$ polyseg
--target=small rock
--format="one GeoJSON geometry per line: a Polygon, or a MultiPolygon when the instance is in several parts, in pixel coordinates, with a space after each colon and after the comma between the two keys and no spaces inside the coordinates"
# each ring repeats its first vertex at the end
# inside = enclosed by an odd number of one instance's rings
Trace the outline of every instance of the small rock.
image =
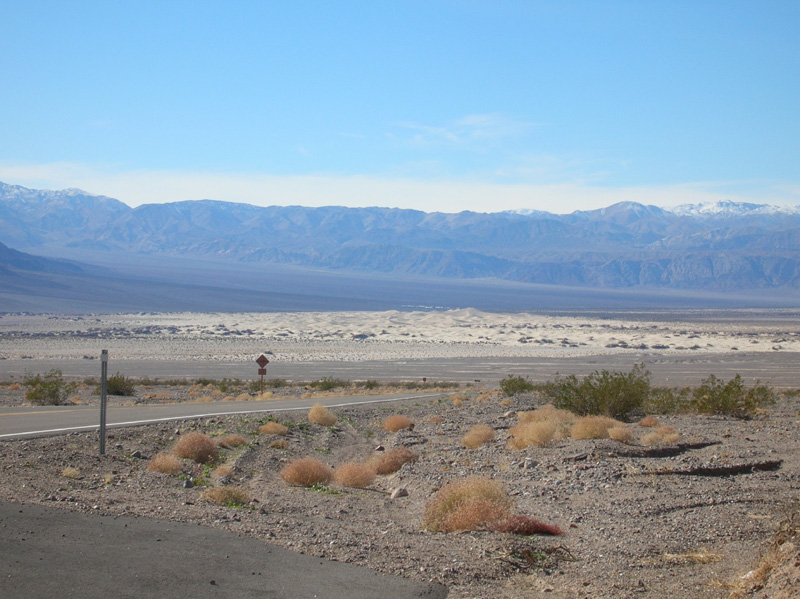
{"type": "Polygon", "coordinates": [[[139,450],[135,450],[135,451],[131,453],[131,457],[136,458],[141,458],[142,456],[141,452],[139,450]]]}
{"type": "Polygon", "coordinates": [[[194,487],[195,486],[192,480],[188,479],[185,479],[183,483],[183,488],[190,489],[194,487]]]}
{"type": "Polygon", "coordinates": [[[401,497],[405,497],[409,496],[407,489],[403,487],[401,487],[394,489],[391,493],[390,498],[392,499],[396,499],[401,497]]]}
{"type": "Polygon", "coordinates": [[[385,449],[385,447],[381,445],[379,445],[373,450],[378,451],[384,451],[385,449]]]}

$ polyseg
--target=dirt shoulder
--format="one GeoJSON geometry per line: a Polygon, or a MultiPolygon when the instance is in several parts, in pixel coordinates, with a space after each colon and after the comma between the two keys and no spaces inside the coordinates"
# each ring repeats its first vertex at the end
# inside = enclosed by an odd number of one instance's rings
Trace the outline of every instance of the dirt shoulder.
{"type": "Polygon", "coordinates": [[[0,443],[0,500],[105,515],[146,518],[210,526],[320,558],[345,562],[427,583],[444,583],[453,598],[492,597],[662,597],[689,598],[727,596],[728,584],[752,569],[798,498],[800,487],[800,401],[786,397],[764,415],[749,421],[713,417],[675,416],[658,418],[681,435],[671,446],[644,446],[640,442],[649,429],[635,426],[631,445],[614,441],[562,439],[542,448],[508,449],[508,428],[516,422],[514,412],[534,408],[541,400],[533,395],[516,398],[511,405],[500,405],[500,398],[470,390],[462,402],[445,399],[336,410],[339,422],[331,427],[308,424],[303,413],[291,412],[275,416],[290,427],[286,438],[258,433],[264,418],[237,416],[113,430],[105,457],[97,456],[97,435],[89,433],[0,443]],[[515,511],[564,529],[563,536],[522,537],[498,532],[431,533],[422,528],[423,511],[430,497],[445,483],[475,475],[501,481],[515,503],[515,511]],[[378,446],[388,449],[402,444],[420,456],[393,474],[379,477],[368,489],[345,489],[334,484],[317,490],[290,486],[280,478],[280,470],[294,458],[314,457],[334,466],[371,457],[378,446]],[[177,439],[196,429],[217,438],[234,433],[247,439],[247,446],[222,450],[222,471],[183,461],[180,476],[148,471],[149,459],[172,446],[177,439]],[[205,488],[242,486],[254,500],[240,508],[218,506],[203,498],[205,488]],[[477,423],[494,427],[496,439],[476,449],[465,449],[460,440],[477,423]],[[389,434],[380,424],[393,413],[403,413],[416,423],[413,429],[389,434]],[[392,497],[393,490],[405,488],[407,496],[392,497]]]}

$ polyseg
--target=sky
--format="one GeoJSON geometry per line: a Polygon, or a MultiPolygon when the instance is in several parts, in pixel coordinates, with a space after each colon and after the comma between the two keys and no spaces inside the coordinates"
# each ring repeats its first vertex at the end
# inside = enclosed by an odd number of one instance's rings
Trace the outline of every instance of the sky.
{"type": "Polygon", "coordinates": [[[664,206],[725,200],[800,205],[800,2],[793,0],[637,0],[557,1],[463,0],[267,1],[141,0],[134,2],[28,0],[3,3],[3,32],[0,36],[0,181],[40,189],[78,188],[119,199],[130,206],[204,198],[261,205],[306,205],[384,206],[446,212],[527,209],[564,213],[627,201],[664,206]]]}

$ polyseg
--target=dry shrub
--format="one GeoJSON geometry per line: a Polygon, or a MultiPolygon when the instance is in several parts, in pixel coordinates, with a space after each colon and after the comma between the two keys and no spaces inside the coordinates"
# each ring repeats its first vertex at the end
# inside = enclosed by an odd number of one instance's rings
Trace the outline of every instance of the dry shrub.
{"type": "Polygon", "coordinates": [[[544,446],[555,438],[556,430],[556,423],[544,421],[541,422],[532,421],[516,424],[509,429],[510,436],[509,445],[514,449],[524,449],[531,446],[538,447],[544,446]]]}
{"type": "Polygon", "coordinates": [[[459,407],[463,404],[464,400],[463,398],[459,397],[453,397],[451,401],[454,407],[459,407]]]}
{"type": "Polygon", "coordinates": [[[466,433],[462,439],[462,444],[469,449],[475,449],[494,439],[495,435],[495,432],[493,428],[484,424],[478,424],[473,427],[466,433]]]}
{"type": "Polygon", "coordinates": [[[568,437],[570,429],[577,418],[575,414],[567,410],[557,408],[550,404],[546,404],[532,411],[524,411],[518,413],[518,423],[525,424],[535,422],[546,422],[551,423],[555,426],[554,438],[558,439],[568,437]]]}
{"type": "Polygon", "coordinates": [[[291,462],[283,468],[280,474],[283,479],[289,484],[297,486],[309,487],[318,484],[327,484],[333,479],[333,471],[325,464],[317,459],[309,458],[303,458],[291,462]]]}
{"type": "Polygon", "coordinates": [[[76,479],[80,477],[80,472],[77,468],[71,467],[66,467],[62,470],[61,474],[63,477],[71,479],[76,479]]]}
{"type": "Polygon", "coordinates": [[[652,432],[646,435],[642,438],[641,443],[648,446],[659,445],[670,445],[676,443],[680,437],[680,434],[676,432],[674,428],[670,426],[661,426],[652,432]]]}
{"type": "Polygon", "coordinates": [[[608,429],[608,435],[612,440],[620,442],[626,444],[630,444],[633,439],[633,435],[631,429],[625,426],[616,426],[608,429]]]}
{"type": "Polygon", "coordinates": [[[431,416],[427,421],[431,424],[440,424],[444,422],[444,419],[438,416],[431,416]]]}
{"type": "Polygon", "coordinates": [[[600,439],[609,437],[609,429],[617,427],[624,427],[624,424],[614,419],[603,416],[585,416],[579,418],[575,423],[570,430],[570,436],[576,439],[600,439]]]}
{"type": "Polygon", "coordinates": [[[426,505],[423,520],[423,526],[433,532],[450,532],[458,530],[472,530],[509,517],[512,503],[501,483],[480,477],[470,477],[465,480],[450,482],[436,492],[426,505]]]}
{"type": "Polygon", "coordinates": [[[651,415],[648,415],[638,422],[639,426],[650,428],[653,428],[659,426],[659,422],[657,418],[651,415]]]}
{"type": "Polygon", "coordinates": [[[236,401],[236,397],[232,396],[233,395],[229,395],[224,397],[223,397],[222,401],[229,402],[231,402],[236,401]]]}
{"type": "Polygon", "coordinates": [[[333,426],[337,421],[337,416],[320,404],[315,404],[310,410],[308,414],[308,420],[312,423],[324,426],[333,426]]]}
{"type": "Polygon", "coordinates": [[[8,385],[7,389],[12,391],[21,390],[23,386],[19,383],[12,383],[8,385]]]}
{"type": "Polygon", "coordinates": [[[265,434],[278,435],[285,436],[288,432],[288,427],[277,422],[271,421],[266,423],[259,427],[259,431],[265,434]]]}
{"type": "Polygon", "coordinates": [[[344,487],[357,488],[365,488],[372,484],[377,473],[370,466],[357,462],[348,462],[337,467],[334,472],[334,478],[335,482],[344,487]]]}
{"type": "Polygon", "coordinates": [[[236,396],[236,401],[248,401],[252,399],[252,398],[249,394],[245,393],[242,393],[236,396]]]}
{"type": "Polygon", "coordinates": [[[206,489],[202,494],[201,497],[218,505],[233,507],[238,506],[243,506],[249,503],[252,499],[247,490],[242,487],[234,486],[225,486],[221,487],[214,487],[206,489]]]}
{"type": "Polygon", "coordinates": [[[271,442],[269,446],[270,448],[277,449],[286,449],[288,446],[286,439],[280,438],[282,439],[277,439],[271,442]]]}
{"type": "Polygon", "coordinates": [[[197,432],[190,432],[178,439],[172,449],[172,453],[176,456],[180,458],[190,459],[198,463],[203,464],[216,460],[218,456],[218,448],[212,439],[203,433],[197,432]]]}
{"type": "Polygon", "coordinates": [[[512,405],[513,403],[512,399],[507,398],[502,400],[497,404],[502,407],[507,407],[512,405]]]}
{"type": "Polygon", "coordinates": [[[230,449],[248,444],[247,440],[240,435],[236,434],[229,434],[222,438],[217,440],[217,445],[224,449],[230,449]]]}
{"type": "Polygon", "coordinates": [[[214,398],[210,396],[206,395],[202,396],[200,396],[195,398],[193,401],[199,403],[209,403],[214,401],[214,398]]]}
{"type": "Polygon", "coordinates": [[[273,393],[270,391],[266,391],[262,393],[259,393],[254,399],[257,401],[262,401],[269,400],[273,398],[273,393]]]}
{"type": "Polygon", "coordinates": [[[561,535],[565,533],[557,526],[547,524],[539,520],[525,516],[517,515],[490,525],[490,529],[494,531],[514,534],[527,536],[536,534],[551,535],[561,535]]]}
{"type": "Polygon", "coordinates": [[[160,452],[153,457],[148,463],[147,470],[158,472],[170,475],[176,475],[181,472],[182,469],[180,461],[170,454],[165,452],[160,452]]]}
{"type": "Polygon", "coordinates": [[[367,465],[375,470],[376,474],[381,475],[385,475],[393,473],[399,470],[405,463],[418,460],[419,455],[403,446],[399,446],[375,455],[368,461],[367,465]]]}
{"type": "Polygon", "coordinates": [[[386,418],[382,423],[382,427],[389,432],[396,432],[403,429],[413,429],[414,423],[411,419],[406,416],[398,414],[396,414],[386,418]]]}
{"type": "Polygon", "coordinates": [[[232,477],[234,472],[233,468],[227,465],[222,465],[216,468],[215,468],[212,474],[216,477],[221,478],[228,478],[232,477]]]}

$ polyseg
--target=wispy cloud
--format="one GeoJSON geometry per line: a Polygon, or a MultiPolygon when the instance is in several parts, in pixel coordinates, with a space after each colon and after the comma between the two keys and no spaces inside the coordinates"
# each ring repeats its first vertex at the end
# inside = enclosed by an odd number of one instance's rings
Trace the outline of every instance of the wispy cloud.
{"type": "Polygon", "coordinates": [[[434,125],[412,122],[403,122],[397,123],[398,127],[412,132],[412,137],[394,136],[401,139],[422,145],[451,144],[464,147],[479,142],[484,143],[488,141],[505,139],[527,135],[536,125],[530,122],[514,119],[498,113],[468,115],[439,125],[434,125]]]}

